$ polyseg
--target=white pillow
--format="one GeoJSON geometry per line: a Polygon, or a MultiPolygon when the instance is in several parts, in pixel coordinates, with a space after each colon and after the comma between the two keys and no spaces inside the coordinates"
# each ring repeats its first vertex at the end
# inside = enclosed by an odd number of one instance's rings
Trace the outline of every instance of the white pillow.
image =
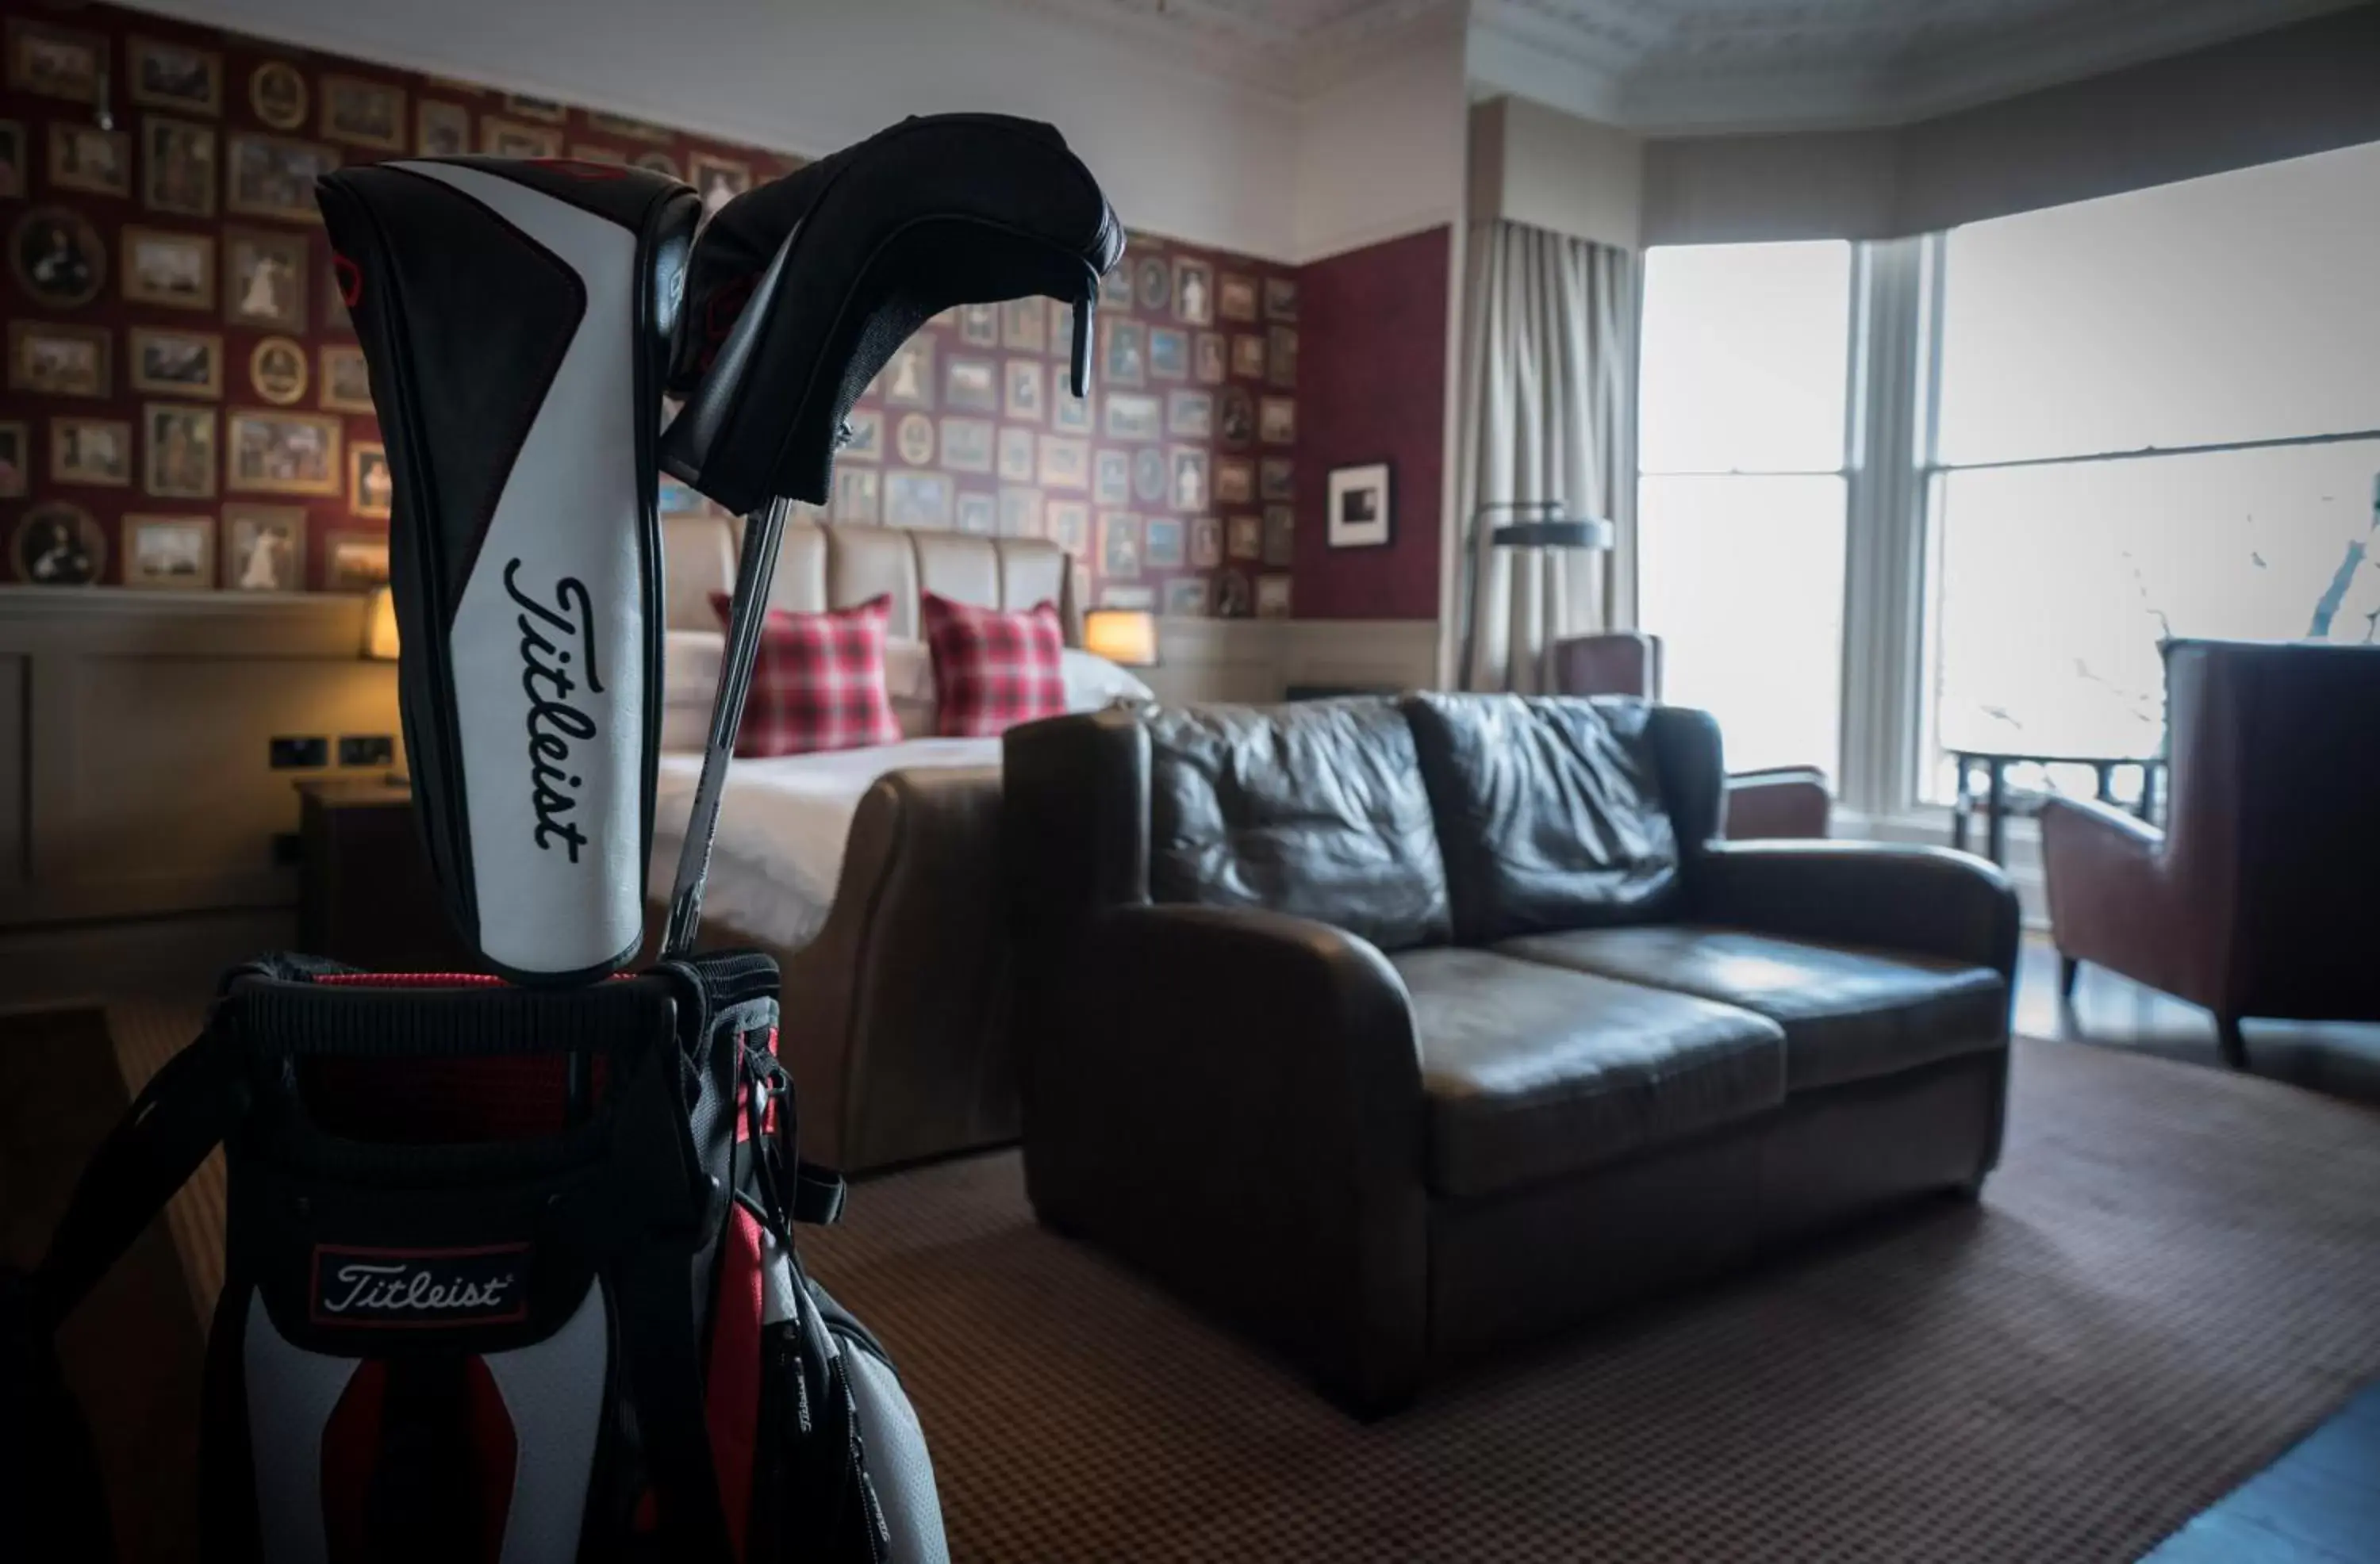
{"type": "Polygon", "coordinates": [[[1117,664],[1098,655],[1068,647],[1061,651],[1061,671],[1064,685],[1066,710],[1073,713],[1100,709],[1120,697],[1138,701],[1154,701],[1154,692],[1145,683],[1117,664]]]}

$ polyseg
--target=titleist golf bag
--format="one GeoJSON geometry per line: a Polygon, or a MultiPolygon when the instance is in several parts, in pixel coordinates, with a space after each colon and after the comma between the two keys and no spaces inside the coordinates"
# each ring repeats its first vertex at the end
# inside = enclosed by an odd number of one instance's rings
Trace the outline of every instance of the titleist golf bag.
{"type": "Polygon", "coordinates": [[[218,1143],[227,1150],[226,1274],[210,1340],[203,1406],[201,1549],[209,1558],[269,1560],[939,1560],[944,1554],[930,1464],[917,1424],[882,1347],[802,1273],[794,1228],[839,1215],[842,1181],[799,1158],[797,1104],[774,1051],[780,975],[765,954],[694,952],[702,875],[782,527],[792,500],[823,501],[849,405],[919,321],[948,306],[1045,293],[1075,304],[1074,384],[1083,391],[1097,280],[1122,254],[1121,230],[1096,184],[1050,127],[987,115],[916,119],[727,204],[700,232],[692,191],[638,171],[572,163],[422,159],[338,172],[320,190],[342,285],[364,347],[395,484],[391,570],[402,624],[401,697],[419,811],[455,924],[496,975],[369,975],[299,956],[261,959],[226,976],[203,1033],[152,1081],[88,1169],[40,1270],[0,1279],[0,1556],[103,1556],[106,1522],[93,1459],[51,1349],[53,1329],[218,1143]],[[706,760],[657,964],[623,974],[641,944],[662,643],[654,487],[661,467],[748,515],[706,760]],[[660,430],[665,388],[686,405],[660,430]]]}

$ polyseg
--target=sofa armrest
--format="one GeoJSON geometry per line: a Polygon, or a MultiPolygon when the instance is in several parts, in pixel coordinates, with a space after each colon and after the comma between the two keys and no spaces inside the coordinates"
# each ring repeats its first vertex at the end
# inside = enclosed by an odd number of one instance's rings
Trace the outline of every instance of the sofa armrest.
{"type": "Polygon", "coordinates": [[[1089,926],[1054,1027],[1023,1037],[1027,1181],[1036,1207],[1053,1227],[1096,1239],[1320,1368],[1326,1387],[1356,1407],[1384,1409],[1409,1395],[1420,1374],[1426,1324],[1423,1099],[1413,1016],[1402,979],[1368,941],[1318,922],[1266,911],[1145,904],[1110,909],[1089,926]]]}
{"type": "Polygon", "coordinates": [[[2215,906],[2184,907],[2164,879],[2165,833],[2131,815],[2098,802],[2054,797],[2044,802],[2039,818],[2043,871],[2054,940],[2064,957],[2097,962],[2170,992],[2197,1000],[2202,995],[2190,979],[2200,965],[2187,931],[2193,918],[2208,922],[2221,914],[2215,906]]]}
{"type": "Polygon", "coordinates": [[[1697,915],[1708,920],[1810,940],[1899,951],[1992,968],[2012,984],[2021,928],[2017,895],[2001,871],[1980,858],[1937,847],[1832,841],[1783,843],[1731,843],[1715,846],[1690,865],[1697,915]]]}
{"type": "Polygon", "coordinates": [[[1822,840],[1828,837],[1832,802],[1824,771],[1813,767],[1782,767],[1729,773],[1726,779],[1725,834],[1731,840],[1822,840]]]}

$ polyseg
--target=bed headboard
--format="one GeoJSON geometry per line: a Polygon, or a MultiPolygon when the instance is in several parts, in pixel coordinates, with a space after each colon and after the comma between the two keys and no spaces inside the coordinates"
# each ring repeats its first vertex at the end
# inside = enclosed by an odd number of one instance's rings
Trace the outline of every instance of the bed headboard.
{"type": "MultiPolygon", "coordinates": [[[[929,590],[953,600],[1014,612],[1048,600],[1057,606],[1068,646],[1081,644],[1081,613],[1067,554],[1051,541],[794,519],[785,528],[770,604],[801,613],[854,606],[888,591],[893,598],[890,634],[898,639],[921,637],[921,593],[929,590]]],[[[662,516],[667,624],[670,629],[721,629],[710,595],[732,589],[740,543],[741,519],[701,515],[662,516]]]]}

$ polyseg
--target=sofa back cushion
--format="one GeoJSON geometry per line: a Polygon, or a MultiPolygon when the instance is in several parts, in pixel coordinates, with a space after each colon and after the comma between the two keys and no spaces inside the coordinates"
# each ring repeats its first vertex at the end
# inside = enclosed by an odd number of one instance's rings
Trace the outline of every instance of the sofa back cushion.
{"type": "Polygon", "coordinates": [[[1334,924],[1390,951],[1444,941],[1449,932],[1448,886],[1410,727],[1392,702],[1376,697],[1260,706],[1158,708],[1146,719],[1150,744],[1149,891],[1156,901],[1269,908],[1334,924]]]}
{"type": "Polygon", "coordinates": [[[1482,944],[1531,932],[1653,921],[1675,915],[1682,894],[1678,838],[1664,800],[1660,768],[1649,727],[1656,708],[1635,699],[1420,693],[1402,699],[1435,817],[1458,943],[1482,944]]]}

